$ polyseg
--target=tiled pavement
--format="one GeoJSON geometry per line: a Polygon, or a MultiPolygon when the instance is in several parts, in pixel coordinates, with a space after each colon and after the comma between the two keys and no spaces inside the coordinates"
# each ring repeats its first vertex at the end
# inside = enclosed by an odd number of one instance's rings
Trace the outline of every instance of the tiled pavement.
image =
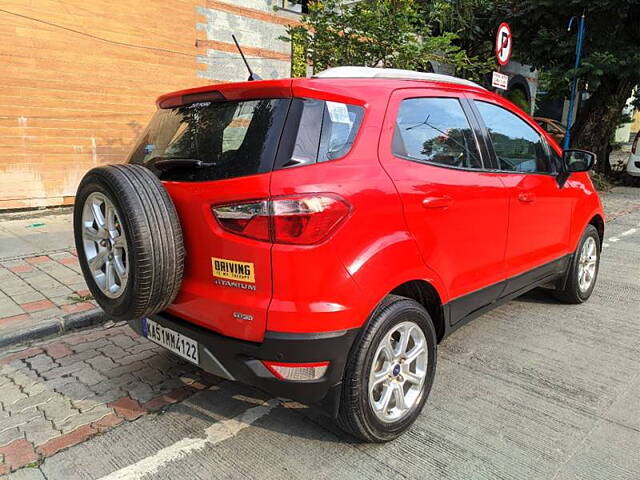
{"type": "Polygon", "coordinates": [[[48,322],[53,322],[65,315],[95,309],[97,304],[92,299],[81,274],[75,250],[69,249],[48,254],[0,260],[0,337],[9,332],[48,322]]]}
{"type": "Polygon", "coordinates": [[[68,335],[13,353],[0,355],[0,476],[23,466],[37,463],[63,449],[81,442],[119,424],[159,410],[219,381],[217,377],[212,376],[181,360],[145,339],[139,337],[125,324],[114,324],[87,332],[68,335]]]}

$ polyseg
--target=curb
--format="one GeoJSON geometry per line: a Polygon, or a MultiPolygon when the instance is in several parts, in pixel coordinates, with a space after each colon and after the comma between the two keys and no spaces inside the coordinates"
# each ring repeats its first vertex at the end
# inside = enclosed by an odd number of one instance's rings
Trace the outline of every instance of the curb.
{"type": "Polygon", "coordinates": [[[90,327],[108,322],[111,319],[101,310],[96,308],[91,310],[66,315],[61,318],[56,318],[46,321],[42,321],[32,327],[27,327],[5,334],[0,337],[0,348],[42,339],[46,337],[58,336],[71,331],[90,327]]]}

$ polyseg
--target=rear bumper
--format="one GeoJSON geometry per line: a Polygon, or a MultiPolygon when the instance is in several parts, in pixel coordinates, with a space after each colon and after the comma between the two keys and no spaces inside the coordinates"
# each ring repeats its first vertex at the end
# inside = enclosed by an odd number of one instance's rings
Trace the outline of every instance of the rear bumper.
{"type": "MultiPolygon", "coordinates": [[[[150,317],[155,322],[172,329],[197,341],[199,345],[200,368],[215,375],[240,382],[260,388],[275,396],[287,398],[304,403],[316,405],[333,417],[337,415],[344,369],[351,347],[360,329],[353,329],[341,331],[305,334],[293,333],[267,332],[262,343],[249,342],[224,336],[164,313],[150,317]],[[330,361],[325,377],[318,380],[299,382],[287,381],[275,378],[259,360],[298,363],[330,361]]],[[[141,319],[128,321],[131,328],[144,337],[141,319]]]]}
{"type": "Polygon", "coordinates": [[[640,176],[640,157],[636,156],[631,156],[628,161],[627,166],[627,172],[629,175],[636,176],[640,176]]]}

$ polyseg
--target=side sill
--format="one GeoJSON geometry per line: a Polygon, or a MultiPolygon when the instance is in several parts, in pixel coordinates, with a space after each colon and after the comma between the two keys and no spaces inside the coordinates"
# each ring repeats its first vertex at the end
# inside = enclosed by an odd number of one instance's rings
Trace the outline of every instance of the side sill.
{"type": "Polygon", "coordinates": [[[572,263],[574,255],[570,254],[524,273],[456,299],[443,306],[446,321],[445,323],[446,329],[443,339],[465,324],[491,310],[520,296],[536,287],[556,282],[566,282],[569,267],[572,263]]]}

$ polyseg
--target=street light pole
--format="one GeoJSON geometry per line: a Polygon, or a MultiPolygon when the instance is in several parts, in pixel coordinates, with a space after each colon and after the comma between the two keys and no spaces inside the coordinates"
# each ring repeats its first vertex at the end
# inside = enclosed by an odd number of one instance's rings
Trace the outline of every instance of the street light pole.
{"type": "MultiPolygon", "coordinates": [[[[584,40],[585,22],[585,13],[583,12],[579,22],[578,36],[576,46],[576,55],[574,75],[572,83],[569,105],[567,124],[567,129],[563,146],[566,151],[570,146],[570,133],[572,125],[572,121],[574,106],[576,99],[576,94],[578,78],[577,71],[580,65],[583,44],[584,40]]],[[[575,16],[570,19],[568,27],[568,31],[571,31],[571,26],[576,18],[575,16]]]]}

